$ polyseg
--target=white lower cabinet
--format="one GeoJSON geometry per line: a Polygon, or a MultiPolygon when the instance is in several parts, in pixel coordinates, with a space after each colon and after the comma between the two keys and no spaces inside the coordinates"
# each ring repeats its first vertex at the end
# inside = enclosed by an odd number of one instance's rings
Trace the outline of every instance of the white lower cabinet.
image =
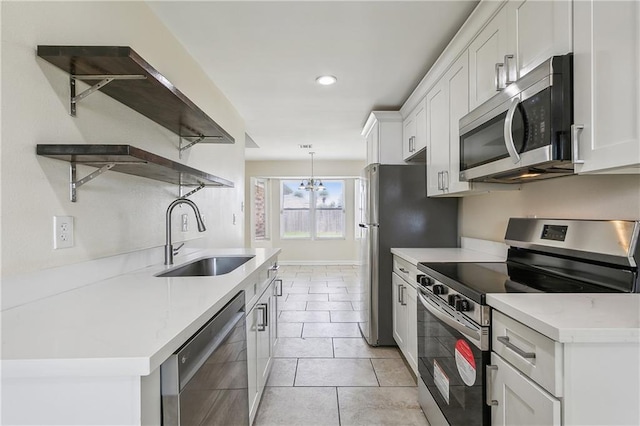
{"type": "Polygon", "coordinates": [[[248,386],[250,415],[251,423],[253,423],[270,371],[277,338],[277,299],[281,293],[281,280],[276,279],[270,281],[268,286],[264,288],[256,303],[247,311],[246,319],[247,341],[248,386]]]}
{"type": "Polygon", "coordinates": [[[417,272],[417,267],[394,255],[392,279],[393,311],[393,333],[394,339],[413,372],[418,376],[417,335],[417,289],[415,285],[417,272]]]}
{"type": "Polygon", "coordinates": [[[396,342],[402,350],[406,347],[408,328],[407,320],[406,305],[403,300],[404,296],[404,288],[406,284],[403,279],[394,273],[392,277],[393,293],[392,291],[393,299],[393,335],[396,342]]]}
{"type": "Polygon", "coordinates": [[[633,339],[618,341],[600,341],[595,331],[593,341],[560,343],[494,309],[492,317],[491,364],[487,366],[486,402],[491,405],[491,417],[493,426],[556,425],[574,426],[591,425],[640,425],[640,409],[638,405],[640,390],[640,345],[633,339]]]}
{"type": "Polygon", "coordinates": [[[526,376],[513,367],[493,352],[491,358],[492,369],[487,372],[488,379],[490,383],[490,397],[492,404],[492,413],[491,424],[495,426],[520,425],[561,425],[561,405],[560,401],[547,392],[526,376]]]}

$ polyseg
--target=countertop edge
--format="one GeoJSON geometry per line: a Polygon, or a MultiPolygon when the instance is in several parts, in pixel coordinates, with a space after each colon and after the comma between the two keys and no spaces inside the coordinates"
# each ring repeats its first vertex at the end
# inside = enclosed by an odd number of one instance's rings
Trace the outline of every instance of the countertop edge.
{"type": "MultiPolygon", "coordinates": [[[[640,295],[630,294],[566,294],[555,293],[542,295],[536,294],[487,294],[487,303],[493,308],[555,341],[561,343],[640,343],[640,324],[627,326],[616,325],[612,323],[608,326],[605,322],[599,326],[582,326],[575,324],[587,319],[592,312],[586,312],[582,307],[572,306],[568,303],[565,304],[566,308],[562,313],[562,321],[557,312],[550,314],[542,311],[536,306],[541,306],[538,301],[523,305],[521,301],[527,298],[531,301],[542,296],[543,298],[552,296],[557,300],[564,298],[568,301],[577,297],[590,298],[601,301],[616,298],[625,298],[634,302],[639,306],[640,295]],[[514,296],[521,300],[516,305],[508,300],[514,300],[514,296]],[[548,319],[540,318],[547,313],[548,319]]],[[[605,307],[592,308],[605,317],[609,310],[605,307]]],[[[633,302],[629,310],[629,315],[634,314],[633,302]]],[[[640,318],[640,312],[635,312],[638,318],[640,318]]]]}
{"type": "MultiPolygon", "coordinates": [[[[26,358],[2,358],[1,367],[3,379],[57,377],[95,377],[118,376],[146,376],[156,369],[190,337],[199,329],[234,296],[244,288],[242,284],[264,265],[272,260],[281,253],[281,248],[266,248],[268,249],[231,249],[235,252],[254,252],[258,250],[263,250],[264,255],[262,261],[258,263],[250,270],[245,270],[238,278],[238,282],[228,291],[205,310],[195,314],[195,319],[179,332],[166,340],[161,346],[150,350],[148,356],[96,357],[83,357],[49,358],[40,357],[26,358]]],[[[206,249],[197,252],[173,266],[174,267],[192,260],[224,249],[206,249]]],[[[155,275],[169,267],[156,265],[148,268],[143,268],[144,273],[155,275]]],[[[140,274],[142,270],[137,270],[122,275],[126,276],[140,274]]],[[[99,281],[91,285],[101,285],[103,282],[99,281]]],[[[46,303],[46,301],[40,300],[32,303],[46,303]]]]}

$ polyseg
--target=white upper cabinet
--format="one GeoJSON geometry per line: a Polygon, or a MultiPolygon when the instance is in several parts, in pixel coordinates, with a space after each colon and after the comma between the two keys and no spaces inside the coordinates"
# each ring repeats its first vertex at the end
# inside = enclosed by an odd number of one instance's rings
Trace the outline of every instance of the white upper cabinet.
{"type": "Polygon", "coordinates": [[[507,56],[503,59],[505,77],[508,83],[521,77],[552,56],[565,54],[572,52],[572,1],[568,0],[543,1],[537,0],[511,0],[506,4],[507,22],[507,39],[508,49],[507,56]]]}
{"type": "Polygon", "coordinates": [[[470,95],[469,100],[471,109],[483,103],[497,93],[504,83],[503,79],[504,57],[508,54],[507,31],[507,13],[506,8],[502,8],[489,22],[469,45],[469,89],[470,95]]]}
{"type": "Polygon", "coordinates": [[[510,0],[487,24],[469,45],[469,72],[470,108],[472,109],[489,99],[495,94],[552,56],[565,54],[572,51],[572,2],[568,0],[547,1],[543,0],[510,0]]]}
{"type": "Polygon", "coordinates": [[[640,173],[640,1],[575,1],[574,6],[574,124],[584,126],[577,134],[579,142],[577,157],[576,172],[581,173],[640,173]]]}
{"type": "Polygon", "coordinates": [[[402,153],[402,117],[400,113],[396,111],[372,111],[361,133],[366,138],[367,154],[367,165],[375,163],[386,164],[404,164],[402,153]]]}
{"type": "Polygon", "coordinates": [[[402,153],[404,161],[409,161],[417,159],[423,160],[427,142],[427,132],[426,101],[424,98],[408,115],[404,120],[403,124],[402,149],[402,153]]]}
{"type": "Polygon", "coordinates": [[[448,85],[449,111],[449,170],[443,185],[447,193],[451,194],[464,192],[470,190],[470,184],[459,180],[460,164],[460,143],[459,120],[470,111],[469,106],[469,82],[468,53],[464,52],[461,56],[452,66],[445,76],[445,79],[448,85]]]}
{"type": "Polygon", "coordinates": [[[445,172],[448,173],[449,167],[449,110],[448,87],[446,78],[442,78],[431,90],[426,97],[427,133],[427,141],[428,145],[427,156],[427,195],[430,196],[441,194],[445,191],[443,181],[445,172]]]}

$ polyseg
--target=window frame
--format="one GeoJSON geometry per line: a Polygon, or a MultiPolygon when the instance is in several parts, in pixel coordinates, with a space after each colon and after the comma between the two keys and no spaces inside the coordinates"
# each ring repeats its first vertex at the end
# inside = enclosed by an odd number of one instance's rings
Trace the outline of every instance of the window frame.
{"type": "Polygon", "coordinates": [[[284,187],[287,182],[296,182],[297,186],[297,179],[282,179],[280,182],[280,239],[285,240],[304,240],[311,241],[334,240],[345,240],[347,235],[346,210],[346,181],[343,179],[320,179],[324,182],[340,182],[342,187],[341,198],[341,207],[337,208],[318,208],[317,203],[318,191],[311,191],[301,190],[309,193],[309,207],[305,209],[293,208],[284,209],[284,187]],[[309,224],[310,222],[309,236],[299,237],[285,236],[284,213],[285,210],[305,210],[309,212],[309,224]],[[326,237],[324,236],[318,236],[317,223],[317,210],[335,211],[340,210],[342,215],[342,235],[326,237]]]}
{"type": "Polygon", "coordinates": [[[252,208],[251,221],[251,235],[253,241],[270,241],[271,239],[271,183],[271,179],[260,177],[251,177],[251,204],[252,208]],[[256,216],[257,212],[256,203],[257,187],[259,182],[262,182],[265,191],[264,198],[264,212],[265,238],[258,238],[256,234],[256,216]]]}

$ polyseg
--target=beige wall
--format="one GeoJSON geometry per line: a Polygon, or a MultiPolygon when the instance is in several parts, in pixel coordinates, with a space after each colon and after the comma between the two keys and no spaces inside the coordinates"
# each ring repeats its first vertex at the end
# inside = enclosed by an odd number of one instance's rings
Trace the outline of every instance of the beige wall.
{"type": "Polygon", "coordinates": [[[297,179],[308,178],[310,173],[310,161],[247,161],[246,166],[246,171],[247,217],[245,234],[246,238],[246,244],[255,247],[278,247],[283,249],[279,258],[282,263],[290,262],[295,263],[353,263],[358,261],[358,241],[354,237],[354,177],[359,176],[365,161],[314,161],[314,176],[326,178],[334,177],[345,178],[346,235],[345,239],[335,240],[280,240],[280,191],[279,178],[293,178],[297,179]],[[250,183],[252,177],[263,177],[271,179],[270,211],[271,215],[271,239],[267,241],[251,241],[251,217],[250,183]]]}
{"type": "MultiPolygon", "coordinates": [[[[84,144],[130,144],[235,182],[235,189],[204,189],[192,197],[205,215],[208,231],[204,234],[197,234],[192,212],[184,207],[173,211],[177,219],[182,211],[190,214],[192,232],[181,233],[175,220],[175,239],[196,239],[187,246],[239,247],[244,245],[243,213],[240,206],[244,198],[244,122],[235,109],[144,2],[75,2],[2,2],[2,127],[1,131],[2,245],[2,275],[7,276],[163,245],[165,237],[164,219],[167,206],[178,194],[178,188],[172,185],[113,172],[108,172],[80,188],[77,203],[70,203],[68,196],[68,163],[36,156],[35,147],[37,143],[84,144]],[[192,148],[181,161],[177,158],[178,136],[101,93],[93,94],[79,103],[77,118],[68,115],[69,76],[35,55],[38,44],[83,45],[115,45],[130,46],[232,135],[238,143],[229,146],[204,144],[192,148]],[[69,215],[75,218],[75,248],[52,250],[52,219],[53,215],[69,215]],[[231,225],[234,212],[237,217],[236,225],[231,225]]],[[[95,169],[88,167],[79,167],[79,178],[95,169]]]]}
{"type": "Polygon", "coordinates": [[[460,214],[460,230],[462,236],[499,241],[503,240],[509,217],[571,218],[584,219],[621,219],[640,220],[640,175],[600,175],[598,176],[573,176],[523,184],[520,191],[497,192],[484,195],[466,197],[462,199],[460,214]]]}

